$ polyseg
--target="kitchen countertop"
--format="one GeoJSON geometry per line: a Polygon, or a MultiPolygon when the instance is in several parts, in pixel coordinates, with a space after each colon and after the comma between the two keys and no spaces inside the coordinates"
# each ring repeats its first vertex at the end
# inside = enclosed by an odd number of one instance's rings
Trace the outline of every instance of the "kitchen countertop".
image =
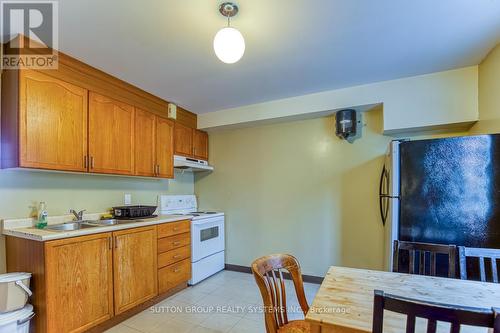
{"type": "MultiPolygon", "coordinates": [[[[24,219],[20,219],[2,220],[2,234],[5,235],[28,239],[38,241],[44,241],[67,238],[114,231],[153,225],[191,219],[193,217],[189,215],[178,216],[180,215],[159,215],[158,217],[130,222],[108,226],[100,226],[70,231],[53,231],[35,228],[34,225],[36,223],[35,219],[30,218],[24,219]]],[[[68,222],[72,220],[70,215],[55,217],[49,217],[49,225],[60,223],[68,222]]],[[[98,219],[101,214],[90,214],[84,215],[84,219],[98,219]]]]}

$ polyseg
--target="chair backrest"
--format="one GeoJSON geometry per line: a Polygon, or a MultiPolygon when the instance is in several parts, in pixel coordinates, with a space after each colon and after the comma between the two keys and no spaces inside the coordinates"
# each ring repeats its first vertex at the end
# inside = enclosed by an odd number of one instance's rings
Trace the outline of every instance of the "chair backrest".
{"type": "Polygon", "coordinates": [[[263,298],[266,329],[268,333],[277,333],[279,328],[288,323],[285,283],[283,276],[283,271],[287,271],[291,276],[299,303],[304,315],[310,310],[305,296],[302,277],[299,262],[295,257],[285,254],[276,254],[262,257],[255,260],[252,264],[252,271],[263,298]]]}
{"type": "Polygon", "coordinates": [[[437,322],[445,322],[451,324],[450,333],[459,333],[462,325],[493,328],[493,333],[500,333],[500,318],[496,309],[487,309],[463,307],[452,305],[426,302],[388,294],[384,294],[384,292],[375,289],[373,319],[373,333],[383,333],[384,310],[407,315],[406,326],[406,333],[415,333],[415,328],[416,318],[420,318],[427,319],[427,333],[436,333],[437,326],[437,322]]]}
{"type": "Polygon", "coordinates": [[[457,253],[455,245],[447,245],[424,243],[402,241],[394,240],[393,267],[393,272],[400,272],[401,270],[399,266],[399,259],[400,251],[405,250],[409,252],[409,274],[415,274],[436,276],[436,254],[444,254],[448,256],[448,277],[452,278],[456,278],[456,269],[457,253]],[[417,255],[418,253],[418,272],[416,272],[417,255]],[[429,272],[426,272],[426,267],[429,266],[429,272]],[[429,262],[427,259],[429,257],[429,262]]]}
{"type": "Polygon", "coordinates": [[[485,282],[490,281],[495,283],[499,283],[499,279],[497,265],[497,259],[500,259],[500,249],[478,248],[471,248],[460,246],[459,248],[458,246],[459,258],[460,278],[466,280],[468,279],[467,270],[467,258],[477,258],[479,262],[479,267],[480,281],[485,282]],[[490,265],[490,273],[491,278],[487,280],[487,272],[485,268],[485,259],[489,259],[490,265]]]}

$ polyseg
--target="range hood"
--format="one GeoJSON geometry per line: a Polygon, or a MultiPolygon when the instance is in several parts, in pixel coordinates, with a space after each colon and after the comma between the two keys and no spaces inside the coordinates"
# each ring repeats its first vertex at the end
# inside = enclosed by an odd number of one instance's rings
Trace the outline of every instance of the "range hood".
{"type": "Polygon", "coordinates": [[[174,155],[174,168],[182,170],[187,170],[195,172],[204,171],[211,171],[215,168],[209,165],[207,161],[190,158],[177,155],[174,155]]]}

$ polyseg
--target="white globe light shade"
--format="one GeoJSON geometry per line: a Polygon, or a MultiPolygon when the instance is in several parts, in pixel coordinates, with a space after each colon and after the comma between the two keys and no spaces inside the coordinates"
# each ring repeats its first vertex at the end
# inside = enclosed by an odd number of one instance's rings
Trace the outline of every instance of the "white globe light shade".
{"type": "Polygon", "coordinates": [[[235,63],[240,60],[243,55],[245,51],[245,43],[244,39],[242,35],[237,29],[230,27],[225,27],[218,31],[214,38],[213,44],[215,52],[217,56],[222,62],[230,64],[235,63]]]}

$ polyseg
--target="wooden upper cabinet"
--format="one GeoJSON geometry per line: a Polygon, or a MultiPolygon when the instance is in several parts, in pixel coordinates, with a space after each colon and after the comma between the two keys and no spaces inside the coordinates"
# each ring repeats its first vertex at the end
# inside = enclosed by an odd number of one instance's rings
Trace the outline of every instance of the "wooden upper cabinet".
{"type": "Polygon", "coordinates": [[[164,178],[173,178],[174,176],[173,164],[174,142],[174,122],[168,119],[160,117],[156,117],[156,163],[158,167],[157,176],[164,178]]]}
{"type": "Polygon", "coordinates": [[[156,177],[157,168],[156,159],[156,116],[153,114],[136,108],[135,121],[135,175],[156,177]]]}
{"type": "Polygon", "coordinates": [[[174,125],[173,121],[157,116],[152,113],[138,109],[136,109],[135,132],[135,175],[166,178],[173,178],[173,145],[174,125]]]}
{"type": "Polygon", "coordinates": [[[89,156],[90,172],[116,174],[133,175],[135,166],[134,162],[135,154],[134,146],[135,142],[134,138],[135,126],[134,107],[130,105],[90,91],[89,96],[89,156]]]}
{"type": "Polygon", "coordinates": [[[156,226],[151,227],[144,227],[114,232],[114,249],[113,253],[114,271],[114,291],[115,315],[119,314],[158,295],[157,276],[157,239],[156,226]]]}
{"type": "Polygon", "coordinates": [[[205,132],[196,129],[190,128],[176,122],[175,127],[175,154],[188,157],[192,157],[198,159],[208,160],[208,134],[205,132]]]}
{"type": "Polygon", "coordinates": [[[113,267],[111,241],[111,232],[92,235],[45,242],[45,262],[46,304],[47,319],[46,317],[47,332],[82,332],[113,317],[113,267]]]}
{"type": "Polygon", "coordinates": [[[87,112],[88,94],[87,90],[52,77],[35,71],[27,70],[20,70],[19,109],[19,166],[23,167],[70,171],[86,171],[85,159],[87,155],[87,112]]]}
{"type": "MultiPolygon", "coordinates": [[[[139,176],[173,178],[173,157],[168,157],[174,153],[193,158],[193,130],[197,123],[197,115],[178,106],[176,126],[166,118],[168,102],[86,64],[59,52],[58,57],[60,66],[55,70],[17,69],[1,71],[0,168],[24,168],[139,176]],[[156,129],[162,129],[157,136],[156,129]],[[156,145],[163,146],[157,150],[156,145]]],[[[203,151],[202,144],[196,143],[196,151],[203,151]]],[[[196,153],[201,157],[205,153],[196,153]]]]}
{"type": "Polygon", "coordinates": [[[189,157],[192,156],[193,142],[193,129],[177,123],[175,125],[175,148],[174,150],[175,154],[189,157]]]}
{"type": "Polygon", "coordinates": [[[208,160],[208,134],[205,132],[198,130],[194,129],[196,130],[193,130],[193,156],[198,159],[207,160],[208,160]]]}

